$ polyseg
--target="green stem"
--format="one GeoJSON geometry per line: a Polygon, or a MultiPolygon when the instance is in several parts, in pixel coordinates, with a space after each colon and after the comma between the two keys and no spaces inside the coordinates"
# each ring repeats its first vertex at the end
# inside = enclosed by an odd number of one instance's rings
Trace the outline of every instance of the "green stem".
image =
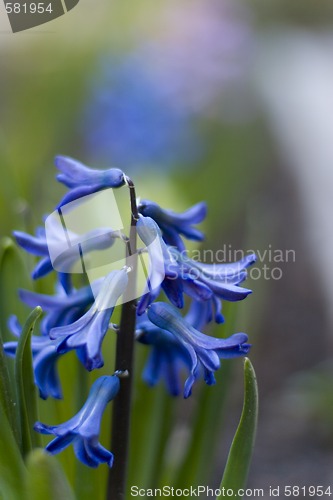
{"type": "Polygon", "coordinates": [[[136,202],[135,188],[133,182],[127,176],[126,181],[130,191],[131,213],[131,223],[130,236],[127,245],[127,253],[126,257],[127,265],[132,269],[129,273],[129,281],[124,297],[124,303],[122,307],[120,325],[117,340],[115,370],[124,371],[128,370],[128,377],[121,378],[121,388],[117,396],[114,401],[112,416],[112,432],[111,449],[115,457],[115,462],[109,473],[108,482],[107,500],[125,500],[128,463],[128,459],[130,424],[131,411],[134,347],[136,316],[136,299],[131,299],[133,292],[136,288],[136,270],[137,266],[136,239],[136,223],[138,219],[138,214],[136,202]]]}

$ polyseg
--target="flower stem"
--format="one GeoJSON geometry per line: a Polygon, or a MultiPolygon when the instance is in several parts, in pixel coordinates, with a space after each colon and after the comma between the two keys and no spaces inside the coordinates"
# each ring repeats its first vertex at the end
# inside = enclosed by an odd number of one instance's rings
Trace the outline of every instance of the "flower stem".
{"type": "Polygon", "coordinates": [[[133,368],[133,361],[136,315],[136,302],[134,291],[136,287],[137,249],[136,246],[136,223],[138,219],[138,214],[136,202],[135,188],[133,182],[126,176],[126,183],[130,191],[131,213],[131,223],[130,236],[127,244],[126,261],[131,270],[128,277],[129,279],[127,289],[125,293],[121,314],[120,327],[117,336],[115,370],[128,371],[129,375],[121,379],[121,388],[113,404],[111,450],[115,457],[114,464],[110,470],[108,479],[107,500],[125,500],[128,463],[129,435],[130,431],[131,403],[133,368]]]}

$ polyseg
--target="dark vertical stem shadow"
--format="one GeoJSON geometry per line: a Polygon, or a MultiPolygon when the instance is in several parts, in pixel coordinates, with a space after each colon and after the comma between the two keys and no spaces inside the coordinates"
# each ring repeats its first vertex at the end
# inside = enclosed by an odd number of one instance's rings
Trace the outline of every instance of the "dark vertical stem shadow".
{"type": "Polygon", "coordinates": [[[135,188],[131,179],[125,178],[130,191],[131,213],[131,223],[130,236],[127,245],[127,253],[126,257],[127,263],[131,270],[128,276],[129,280],[125,294],[121,314],[120,326],[117,340],[115,370],[128,371],[129,375],[121,379],[121,388],[113,404],[112,428],[111,443],[111,450],[115,458],[113,467],[110,470],[108,479],[107,500],[125,500],[128,463],[129,437],[130,433],[131,404],[133,369],[133,361],[136,315],[136,299],[130,299],[136,287],[137,264],[136,231],[136,223],[138,219],[138,212],[136,202],[135,188]]]}

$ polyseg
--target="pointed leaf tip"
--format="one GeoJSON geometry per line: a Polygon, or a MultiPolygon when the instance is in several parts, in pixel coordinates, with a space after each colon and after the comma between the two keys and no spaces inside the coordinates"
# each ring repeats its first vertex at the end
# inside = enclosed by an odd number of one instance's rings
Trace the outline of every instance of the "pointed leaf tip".
{"type": "Polygon", "coordinates": [[[56,458],[41,449],[37,448],[28,455],[26,463],[27,467],[27,481],[26,488],[29,500],[43,500],[47,498],[50,500],[57,500],[60,498],[64,500],[75,500],[75,497],[62,468],[60,464],[56,458]]]}
{"type": "Polygon", "coordinates": [[[243,497],[237,493],[240,489],[245,487],[247,480],[255,442],[258,414],[258,390],[256,376],[254,369],[250,360],[247,358],[244,359],[244,400],[242,413],[239,424],[233,439],[220,487],[221,494],[216,499],[223,498],[223,491],[230,488],[234,493],[233,498],[239,499],[243,497]]]}
{"type": "Polygon", "coordinates": [[[40,438],[37,434],[33,432],[33,425],[38,420],[37,403],[37,395],[34,380],[31,346],[30,339],[36,322],[43,312],[41,307],[37,306],[29,315],[23,327],[18,343],[15,360],[15,376],[17,387],[17,398],[21,430],[22,446],[22,451],[24,455],[40,442],[40,438]]]}

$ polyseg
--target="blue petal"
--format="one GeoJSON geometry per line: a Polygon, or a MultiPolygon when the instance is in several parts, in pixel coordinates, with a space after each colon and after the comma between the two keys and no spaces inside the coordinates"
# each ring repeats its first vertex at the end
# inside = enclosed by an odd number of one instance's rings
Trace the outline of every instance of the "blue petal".
{"type": "Polygon", "coordinates": [[[137,315],[140,316],[145,313],[145,312],[150,305],[154,302],[158,296],[160,292],[160,288],[155,288],[155,290],[153,290],[141,296],[137,306],[137,315]]]}
{"type": "Polygon", "coordinates": [[[184,292],[193,299],[198,301],[203,300],[205,301],[210,299],[213,294],[212,290],[206,285],[198,280],[193,280],[189,275],[185,274],[182,276],[183,280],[183,284],[184,292]]]}
{"type": "Polygon", "coordinates": [[[67,295],[71,293],[73,288],[71,274],[69,273],[64,273],[60,272],[59,271],[58,276],[59,281],[63,288],[67,295]]]}
{"type": "Polygon", "coordinates": [[[233,302],[236,301],[244,300],[248,295],[252,293],[252,290],[240,287],[236,285],[229,284],[205,278],[201,278],[201,281],[209,287],[212,291],[215,294],[222,299],[233,302]]]}
{"type": "MultiPolygon", "coordinates": [[[[85,182],[94,175],[94,171],[80,162],[70,157],[60,155],[55,157],[55,161],[54,161],[56,168],[62,172],[66,178],[73,181],[77,184],[79,182],[85,182]]],[[[71,185],[67,187],[73,187],[71,185]]]]}
{"type": "Polygon", "coordinates": [[[48,255],[48,249],[47,244],[45,238],[43,239],[30,235],[20,231],[13,231],[13,235],[20,246],[33,255],[42,256],[48,255]]]}
{"type": "Polygon", "coordinates": [[[210,302],[197,301],[193,300],[185,317],[185,321],[195,328],[195,329],[200,330],[209,322],[209,315],[211,307],[210,302]]]}
{"type": "Polygon", "coordinates": [[[186,399],[190,397],[192,393],[192,388],[196,380],[196,378],[194,374],[192,372],[185,382],[184,387],[184,398],[186,399]]]}
{"type": "MultiPolygon", "coordinates": [[[[187,224],[191,225],[200,223],[201,222],[206,218],[207,214],[207,204],[204,202],[200,202],[195,205],[191,207],[187,210],[181,214],[177,214],[178,219],[180,220],[182,224],[187,224]]],[[[165,211],[170,214],[171,212],[167,210],[165,211]]]]}
{"type": "Polygon", "coordinates": [[[73,188],[65,195],[64,196],[56,207],[57,209],[71,202],[99,191],[103,189],[105,189],[98,184],[94,184],[96,185],[85,185],[73,188]]]}
{"type": "Polygon", "coordinates": [[[102,463],[107,463],[110,468],[113,466],[114,458],[112,453],[105,448],[99,443],[94,443],[90,441],[92,440],[86,440],[85,445],[87,453],[90,457],[94,457],[97,462],[102,463]]]}
{"type": "Polygon", "coordinates": [[[20,337],[22,329],[22,327],[16,315],[11,315],[8,319],[7,324],[8,328],[11,332],[11,333],[17,337],[20,337]]]}
{"type": "MultiPolygon", "coordinates": [[[[46,446],[46,450],[50,453],[55,454],[61,452],[73,442],[75,438],[75,434],[73,433],[69,433],[63,436],[58,436],[54,439],[46,446]]],[[[36,424],[40,423],[36,423],[33,429],[37,431],[37,432],[41,432],[40,427],[36,424]]]]}
{"type": "Polygon", "coordinates": [[[51,262],[50,257],[46,257],[41,260],[38,263],[34,269],[32,273],[32,278],[35,280],[41,277],[43,277],[53,271],[53,267],[51,262]]]}
{"type": "Polygon", "coordinates": [[[6,355],[12,358],[15,358],[18,342],[16,341],[11,341],[9,342],[5,342],[3,345],[3,349],[6,355]]]}
{"type": "Polygon", "coordinates": [[[58,353],[64,353],[72,349],[80,349],[79,356],[80,360],[85,360],[85,366],[89,371],[103,366],[103,359],[101,353],[102,342],[108,330],[109,322],[117,301],[127,287],[128,279],[126,268],[119,271],[112,271],[104,280],[94,304],[85,314],[72,324],[54,328],[50,330],[49,334],[52,339],[62,339],[58,346],[58,353]]]}
{"type": "Polygon", "coordinates": [[[52,328],[49,333],[51,339],[55,339],[63,337],[67,337],[66,338],[79,332],[88,325],[95,314],[97,313],[95,309],[91,308],[85,314],[72,324],[59,327],[52,328]]]}
{"type": "Polygon", "coordinates": [[[77,182],[69,177],[65,174],[57,174],[56,176],[56,180],[61,183],[65,185],[69,188],[73,188],[76,186],[77,182]]]}
{"type": "Polygon", "coordinates": [[[164,237],[168,244],[173,244],[182,250],[183,248],[182,240],[177,235],[177,233],[181,234],[190,239],[201,241],[204,237],[203,233],[192,226],[194,224],[200,223],[205,217],[207,208],[204,202],[199,203],[182,213],[176,213],[170,210],[163,209],[157,204],[148,200],[141,200],[139,207],[140,212],[145,216],[152,217],[162,229],[164,237]]]}
{"type": "Polygon", "coordinates": [[[167,351],[164,356],[163,369],[164,376],[167,386],[169,393],[173,396],[177,396],[181,393],[180,384],[180,376],[179,372],[181,367],[178,364],[177,359],[174,359],[172,353],[167,351]]]}
{"type": "Polygon", "coordinates": [[[213,372],[208,370],[205,367],[204,370],[204,379],[207,385],[214,385],[216,384],[216,380],[213,372]]]}
{"type": "Polygon", "coordinates": [[[236,357],[243,356],[247,355],[252,345],[245,343],[240,344],[240,345],[229,348],[216,349],[215,351],[221,359],[230,359],[236,357]]]}
{"type": "Polygon", "coordinates": [[[214,295],[212,298],[212,308],[214,312],[215,322],[219,324],[220,323],[224,323],[224,318],[221,311],[222,311],[222,302],[214,295]]]}
{"type": "Polygon", "coordinates": [[[110,319],[114,309],[109,309],[104,311],[100,312],[98,316],[94,322],[94,332],[88,336],[86,344],[87,356],[87,362],[86,366],[89,371],[93,370],[93,369],[102,367],[104,363],[101,352],[102,344],[104,338],[108,330],[110,319]]]}
{"type": "Polygon", "coordinates": [[[62,394],[59,377],[58,376],[55,365],[60,356],[57,352],[55,345],[50,345],[42,350],[40,352],[34,359],[34,370],[35,380],[40,392],[40,396],[46,400],[49,396],[58,399],[62,399],[62,394]]]}
{"type": "Polygon", "coordinates": [[[97,468],[99,464],[99,461],[89,455],[85,447],[85,442],[83,439],[77,438],[74,442],[73,446],[76,457],[83,463],[88,466],[93,468],[97,468]]]}
{"type": "Polygon", "coordinates": [[[246,342],[248,338],[245,333],[237,333],[226,339],[219,339],[202,334],[202,333],[194,328],[179,315],[178,311],[168,304],[160,302],[152,304],[152,305],[148,311],[148,316],[150,320],[159,327],[169,331],[184,341],[192,343],[201,348],[208,349],[230,348],[246,342]]]}
{"type": "Polygon", "coordinates": [[[183,286],[183,282],[179,277],[175,280],[169,279],[165,279],[162,284],[162,288],[170,301],[174,306],[180,309],[184,307],[183,286]]]}
{"type": "Polygon", "coordinates": [[[53,434],[53,429],[54,431],[55,426],[49,426],[40,422],[36,422],[34,425],[34,430],[37,432],[44,434],[53,434]]]}
{"type": "Polygon", "coordinates": [[[160,377],[161,367],[161,354],[159,350],[153,348],[149,356],[144,369],[143,374],[143,379],[148,385],[152,387],[156,385],[160,377]]]}
{"type": "Polygon", "coordinates": [[[102,416],[108,402],[114,399],[119,392],[120,386],[119,377],[115,376],[103,376],[95,381],[90,391],[87,401],[77,416],[80,423],[79,430],[80,435],[87,439],[94,438],[99,432],[102,416]]]}
{"type": "Polygon", "coordinates": [[[256,262],[257,258],[255,254],[249,254],[239,261],[232,263],[212,264],[196,263],[195,261],[191,261],[206,274],[213,278],[222,278],[227,275],[236,274],[242,270],[250,266],[256,262]]]}
{"type": "Polygon", "coordinates": [[[220,362],[218,354],[215,351],[197,347],[196,349],[196,353],[198,357],[202,364],[207,370],[214,371],[218,370],[220,367],[220,362]]]}
{"type": "Polygon", "coordinates": [[[23,289],[19,289],[19,296],[22,302],[31,307],[35,307],[39,304],[43,310],[48,311],[65,307],[68,302],[68,296],[58,296],[42,294],[23,289]]]}
{"type": "Polygon", "coordinates": [[[137,231],[141,239],[144,243],[148,252],[149,258],[149,275],[148,280],[150,284],[150,289],[153,290],[160,286],[165,276],[172,277],[177,276],[179,273],[178,266],[176,262],[162,238],[160,230],[155,221],[151,218],[140,215],[140,217],[137,223],[137,231]]]}
{"type": "Polygon", "coordinates": [[[41,294],[34,292],[22,289],[19,290],[19,294],[20,298],[23,302],[31,307],[35,307],[39,305],[46,311],[54,311],[62,309],[66,310],[72,307],[85,307],[94,301],[94,297],[90,286],[89,285],[74,291],[69,295],[63,293],[56,295],[41,294]]]}
{"type": "Polygon", "coordinates": [[[175,247],[181,252],[185,251],[186,248],[184,243],[182,239],[176,230],[170,227],[167,227],[163,228],[163,237],[165,241],[169,246],[174,247],[175,247]]]}

